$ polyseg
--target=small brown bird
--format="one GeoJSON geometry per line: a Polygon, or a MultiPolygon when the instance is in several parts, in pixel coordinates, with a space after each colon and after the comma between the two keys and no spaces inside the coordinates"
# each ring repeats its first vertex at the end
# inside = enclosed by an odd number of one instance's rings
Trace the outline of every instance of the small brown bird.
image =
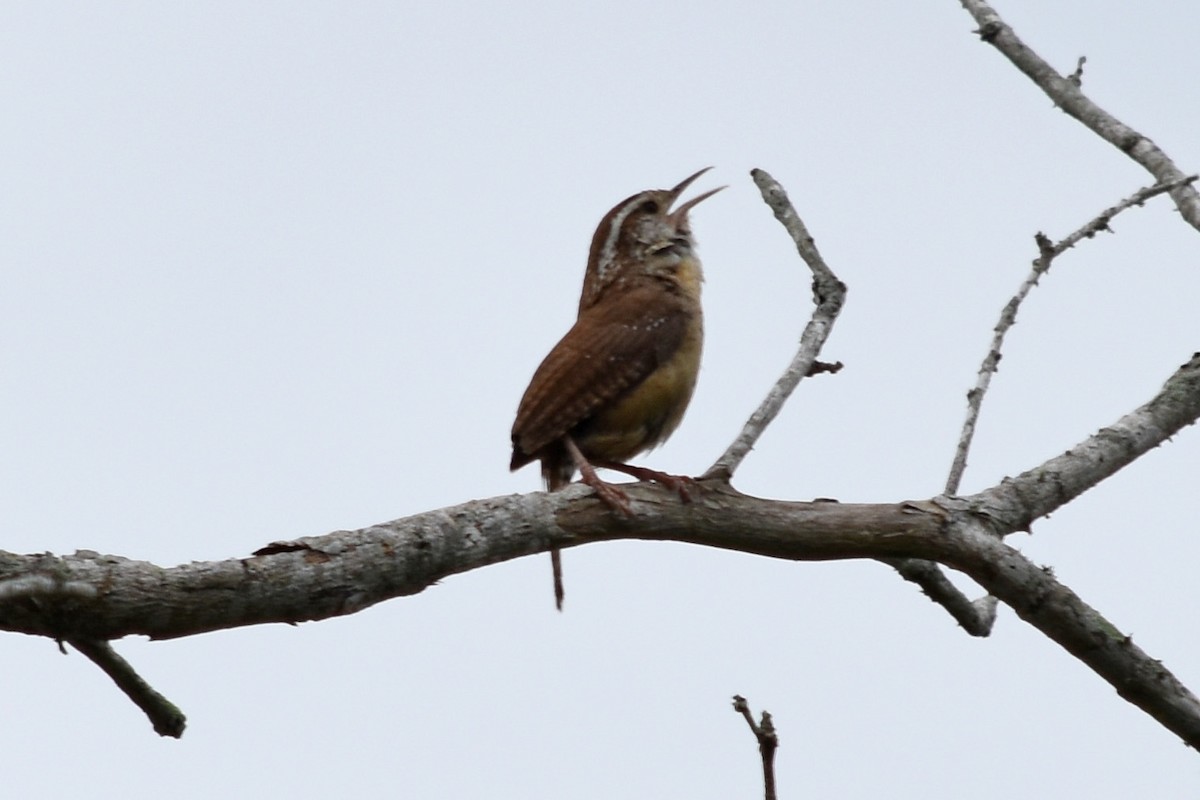
{"type": "MultiPolygon", "coordinates": [[[[688,500],[687,479],[623,463],[628,459],[663,442],[679,424],[692,395],[699,369],[704,334],[700,298],[703,275],[688,222],[688,211],[724,187],[703,193],[672,210],[671,206],[707,168],[688,177],[670,190],[646,190],[619,203],[603,218],[593,237],[576,322],[538,367],[522,399],[513,425],[511,471],[538,459],[547,488],[552,492],[567,485],[576,470],[605,503],[624,514],[633,514],[626,493],[597,477],[594,467],[613,469],[672,487],[688,500]]],[[[560,555],[556,548],[552,553],[556,604],[561,611],[563,598],[560,555]]]]}

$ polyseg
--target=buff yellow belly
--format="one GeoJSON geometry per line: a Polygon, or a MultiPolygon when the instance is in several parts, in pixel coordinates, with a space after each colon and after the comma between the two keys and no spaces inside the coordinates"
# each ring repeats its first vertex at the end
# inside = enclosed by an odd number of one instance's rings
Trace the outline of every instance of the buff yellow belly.
{"type": "Polygon", "coordinates": [[[589,422],[578,443],[582,451],[591,458],[615,461],[624,461],[663,442],[678,426],[691,399],[697,380],[701,357],[703,334],[702,319],[698,309],[680,345],[672,355],[640,383],[589,422]]]}

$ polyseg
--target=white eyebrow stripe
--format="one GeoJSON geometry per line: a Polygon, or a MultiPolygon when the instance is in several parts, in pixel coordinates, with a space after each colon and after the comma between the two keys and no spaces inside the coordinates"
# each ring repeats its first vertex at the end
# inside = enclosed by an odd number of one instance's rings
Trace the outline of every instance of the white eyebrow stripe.
{"type": "Polygon", "coordinates": [[[610,270],[616,254],[615,250],[622,226],[631,212],[645,200],[645,192],[632,198],[614,214],[610,223],[608,232],[601,250],[597,273],[599,280],[603,283],[606,273],[610,270]]]}

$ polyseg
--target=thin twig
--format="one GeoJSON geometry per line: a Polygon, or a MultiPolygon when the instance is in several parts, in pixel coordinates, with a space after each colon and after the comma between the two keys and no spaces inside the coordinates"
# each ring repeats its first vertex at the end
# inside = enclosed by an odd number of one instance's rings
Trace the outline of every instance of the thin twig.
{"type": "Polygon", "coordinates": [[[783,188],[772,176],[759,168],[750,172],[765,201],[792,238],[800,255],[813,273],[813,291],[816,307],[800,338],[800,346],[788,367],[727,449],[706,472],[702,478],[730,478],[803,378],[821,371],[835,372],[841,368],[816,368],[816,359],[830,332],[844,302],[846,287],[826,265],[805,225],[796,212],[783,188]]]}
{"type": "Polygon", "coordinates": [[[736,711],[742,714],[758,742],[761,757],[764,780],[764,800],[776,800],[776,795],[773,760],[775,751],[778,746],[778,739],[770,713],[763,710],[760,723],[756,723],[745,698],[736,694],[733,698],[733,706],[736,711]]]}
{"type": "Polygon", "coordinates": [[[117,685],[146,715],[159,735],[180,738],[186,726],[186,718],[182,711],[150,686],[133,668],[126,660],[116,653],[107,641],[82,638],[73,638],[66,641],[103,670],[117,685]]]}
{"type": "Polygon", "coordinates": [[[991,345],[978,371],[976,385],[967,393],[968,409],[944,491],[948,495],[955,495],[959,490],[984,397],[1002,356],[1002,347],[1006,334],[1015,323],[1018,309],[1043,274],[1049,271],[1053,260],[1085,238],[1092,238],[1099,232],[1109,230],[1108,224],[1116,215],[1129,208],[1143,205],[1148,199],[1196,181],[1199,176],[1191,175],[1172,182],[1142,188],[1129,197],[1109,208],[1057,243],[1053,243],[1041,232],[1034,237],[1040,254],[1032,263],[1032,269],[1013,296],[1004,307],[994,328],[991,345]]]}
{"type": "MultiPolygon", "coordinates": [[[[979,26],[977,32],[983,41],[993,46],[1025,74],[1059,107],[1106,141],[1116,147],[1153,175],[1157,184],[1175,184],[1184,177],[1183,171],[1150,139],[1119,120],[1097,105],[1082,92],[1082,60],[1075,74],[1064,77],[1018,38],[1013,30],[985,0],[960,0],[961,5],[970,13],[979,26]]],[[[1200,230],[1200,194],[1188,183],[1178,183],[1170,193],[1183,218],[1196,229],[1200,230]]]]}
{"type": "MultiPolygon", "coordinates": [[[[767,172],[755,169],[751,173],[766,202],[792,238],[800,255],[813,273],[813,291],[817,307],[800,340],[800,346],[791,363],[729,448],[703,476],[729,478],[779,411],[802,378],[823,371],[835,372],[841,369],[841,362],[822,369],[816,359],[845,300],[846,288],[825,263],[805,225],[796,212],[782,187],[767,172]]],[[[904,578],[919,585],[932,600],[942,605],[965,630],[976,636],[988,636],[995,618],[995,602],[984,598],[973,602],[956,589],[935,563],[914,559],[891,559],[886,562],[896,568],[904,578]]]]}
{"type": "Polygon", "coordinates": [[[1072,83],[1075,87],[1080,88],[1082,87],[1083,74],[1083,68],[1087,61],[1086,56],[1080,56],[1077,61],[1076,68],[1074,72],[1067,76],[1067,80],[1072,83]]]}

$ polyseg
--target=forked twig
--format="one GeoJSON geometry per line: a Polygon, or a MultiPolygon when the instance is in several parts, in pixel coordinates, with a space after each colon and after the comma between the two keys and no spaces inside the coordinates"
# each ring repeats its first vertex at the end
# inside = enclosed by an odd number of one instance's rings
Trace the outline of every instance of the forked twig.
{"type": "MultiPolygon", "coordinates": [[[[792,361],[727,450],[705,474],[704,478],[722,477],[729,479],[766,428],[777,415],[802,378],[822,372],[837,373],[842,363],[827,364],[815,361],[845,300],[846,288],[824,261],[806,227],[790,202],[784,189],[766,171],[755,169],[751,174],[765,201],[792,238],[801,256],[812,272],[814,299],[817,306],[801,337],[799,348],[792,361]]],[[[995,618],[995,602],[987,598],[971,601],[953,585],[935,563],[916,559],[887,559],[887,563],[896,569],[905,579],[918,585],[930,599],[942,605],[967,632],[975,636],[988,636],[995,618]]]]}
{"type": "Polygon", "coordinates": [[[774,771],[774,753],[778,746],[778,738],[770,713],[764,710],[761,716],[761,722],[756,723],[745,698],[737,694],[733,698],[733,708],[743,716],[758,742],[761,757],[764,780],[764,800],[776,800],[776,795],[774,771]]]}
{"type": "Polygon", "coordinates": [[[755,169],[750,172],[765,201],[792,238],[800,255],[813,273],[813,291],[816,308],[801,337],[799,348],[788,367],[727,449],[703,475],[704,479],[719,478],[728,480],[781,409],[798,384],[804,377],[824,371],[835,372],[841,368],[840,364],[818,366],[816,359],[830,332],[844,302],[846,287],[825,263],[805,225],[796,212],[782,186],[764,170],[755,169]]]}

